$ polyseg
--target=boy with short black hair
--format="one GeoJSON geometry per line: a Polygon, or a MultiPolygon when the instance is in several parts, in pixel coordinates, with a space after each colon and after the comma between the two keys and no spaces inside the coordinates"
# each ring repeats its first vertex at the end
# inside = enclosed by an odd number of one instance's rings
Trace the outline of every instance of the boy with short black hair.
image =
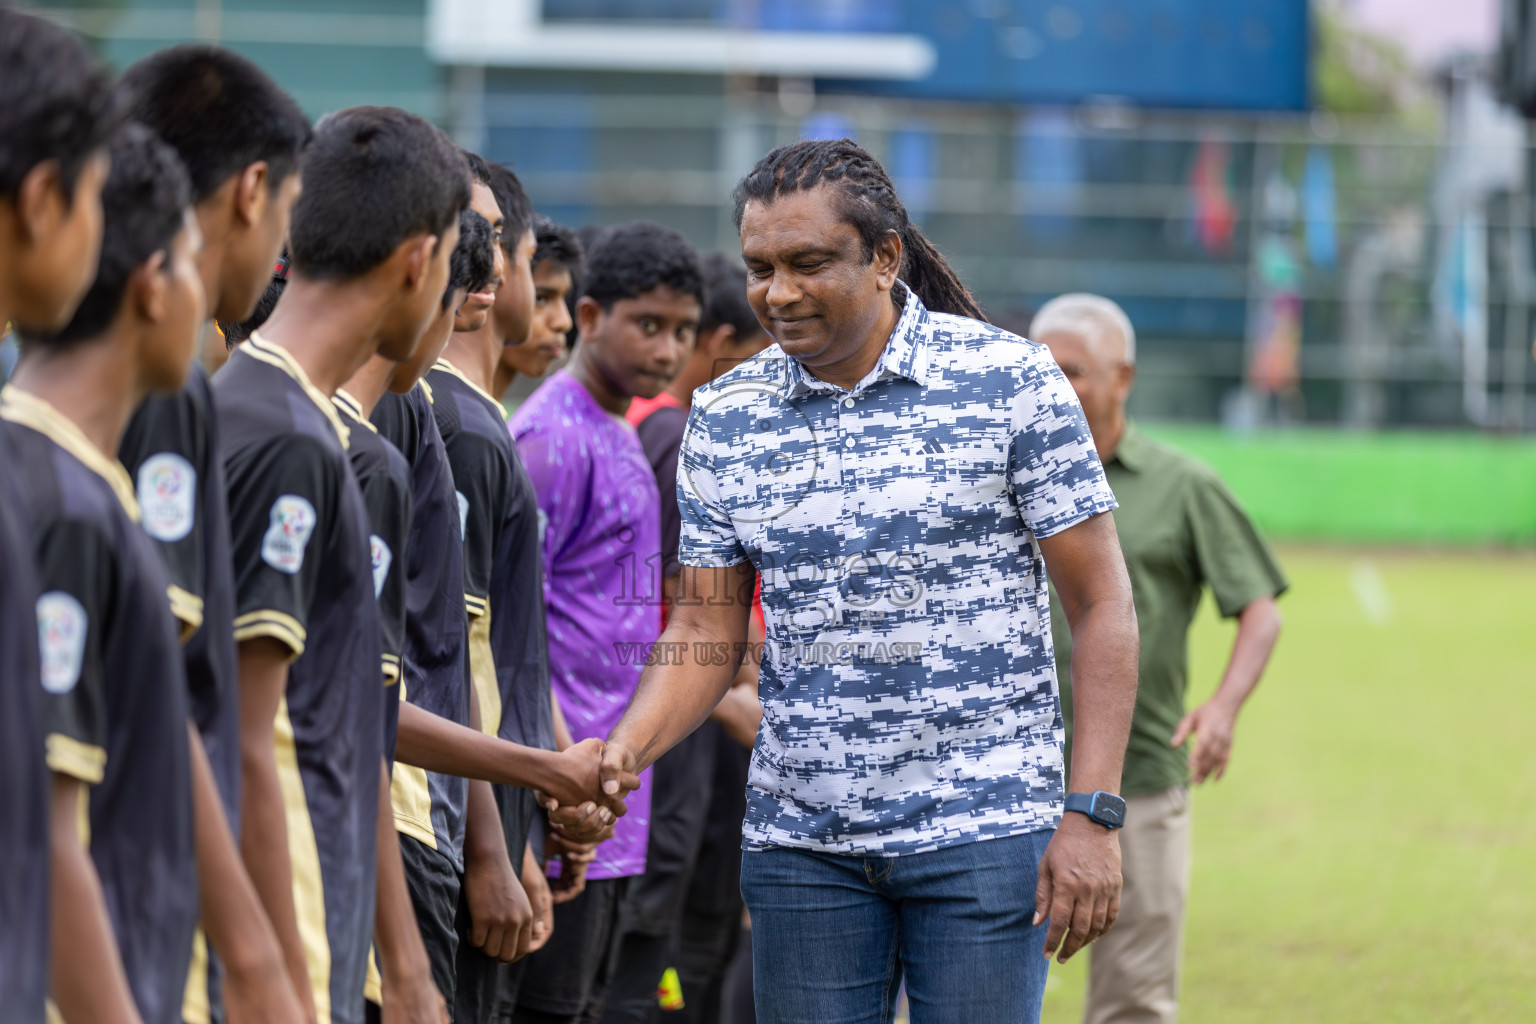
{"type": "MultiPolygon", "coordinates": [[[[147,393],[181,387],[192,361],[204,309],[197,263],[200,240],[185,175],[172,152],[139,125],[122,129],[111,147],[112,170],[102,194],[104,229],[97,277],[69,323],[55,333],[24,329],[22,354],[11,383],[0,394],[0,414],[10,425],[19,484],[26,497],[38,575],[37,623],[47,707],[49,766],[89,787],[89,801],[54,806],[71,823],[87,807],[89,850],[122,959],[67,922],[55,936],[57,958],[84,959],[93,967],[89,987],[112,993],[125,977],[143,1024],[169,1024],[180,1019],[188,959],[198,912],[186,688],[175,621],[165,603],[166,581],[158,555],[139,529],[140,510],[127,475],[114,455],[131,412],[147,393]]],[[[91,993],[58,988],[54,991],[68,1019],[95,1019],[91,993]]]]}
{"type": "MultiPolygon", "coordinates": [[[[536,787],[556,798],[588,803],[597,745],[561,757],[483,734],[465,682],[463,578],[458,507],[446,455],[432,415],[430,393],[418,382],[445,346],[454,308],[462,297],[488,287],[495,269],[491,228],[480,214],[468,209],[461,217],[461,240],[450,262],[450,277],[441,312],[429,327],[420,352],[406,362],[392,363],[377,356],[352,376],[338,398],[353,416],[377,415],[379,436],[366,439],[388,449],[391,463],[398,458],[405,487],[395,486],[411,502],[409,543],[392,541],[395,556],[375,568],[399,573],[400,601],[381,601],[381,612],[398,612],[397,626],[405,634],[401,702],[397,701],[399,743],[391,790],[405,878],[436,984],[445,995],[456,1001],[455,957],[467,778],[536,787]],[[412,451],[412,464],[398,453],[395,436],[412,451]],[[428,404],[424,411],[410,402],[418,395],[428,404]]],[[[366,499],[381,474],[353,460],[366,499]]],[[[490,830],[499,837],[501,825],[488,789],[483,795],[490,830]]]]}
{"type": "Polygon", "coordinates": [[[443,293],[460,211],[467,201],[462,161],[441,132],[414,115],[390,108],[360,107],[335,113],[321,122],[302,162],[305,185],[290,230],[291,282],[268,322],[235,352],[214,383],[233,520],[243,760],[243,850],[297,982],[303,983],[319,1020],[363,1024],[364,986],[376,895],[382,894],[377,933],[385,999],[416,1020],[440,1020],[443,1014],[399,874],[398,850],[378,847],[380,833],[393,834],[392,815],[383,788],[385,727],[379,630],[369,549],[370,523],[346,454],[350,434],[330,398],[375,353],[398,360],[411,356],[443,293]]]}
{"type": "MultiPolygon", "coordinates": [[[[197,365],[180,392],[149,398],[130,421],[119,456],[135,481],[147,531],[167,563],[172,608],[189,634],[183,648],[194,723],[194,766],[206,763],[221,799],[224,822],[211,813],[198,815],[203,928],[197,937],[184,1014],[187,1024],[202,1024],[217,1017],[226,999],[234,1013],[289,1013],[299,993],[284,989],[279,948],[238,856],[240,805],[240,729],[233,630],[234,589],[225,476],[219,455],[220,433],[207,374],[197,365]]],[[[192,44],[163,49],[130,66],[121,82],[133,115],[173,148],[188,172],[205,248],[200,267],[210,316],[233,322],[248,316],[271,275],[300,185],[296,165],[312,129],[295,102],[247,58],[215,46],[192,44]]]]}
{"type": "Polygon", "coordinates": [[[536,215],[534,224],[536,247],[532,262],[532,275],[535,291],[534,313],[527,340],[519,344],[506,344],[496,370],[492,394],[504,395],[518,374],[537,379],[544,376],[553,362],[566,354],[568,334],[574,326],[571,308],[566,301],[579,286],[584,267],[581,244],[574,232],[542,215],[536,215]]]}
{"type": "MultiPolygon", "coordinates": [[[[426,380],[434,397],[432,408],[450,463],[464,540],[464,598],[469,617],[468,655],[483,731],[526,746],[554,749],[544,638],[542,577],[538,574],[536,505],[505,422],[505,411],[489,391],[504,345],[526,337],[532,313],[533,291],[529,262],[533,254],[532,206],[515,175],[468,153],[476,206],[498,219],[498,273],[501,283],[487,321],[476,331],[462,319],[426,380]]],[[[547,885],[530,842],[536,808],[531,790],[501,785],[493,790],[503,829],[498,843],[471,783],[462,922],[473,935],[500,930],[506,936],[499,952],[479,942],[460,942],[456,999],[458,1019],[487,1020],[498,1014],[498,1004],[512,999],[523,968],[502,969],[496,965],[521,959],[534,941],[533,928],[539,922],[546,940],[549,921],[547,885]],[[503,875],[497,888],[508,891],[504,872],[509,868],[525,890],[506,931],[495,926],[509,908],[497,908],[478,898],[480,874],[503,875]],[[536,919],[533,904],[536,897],[545,909],[536,919]]]]}
{"type": "MultiPolygon", "coordinates": [[[[607,737],[634,693],[644,658],[624,658],[620,651],[644,649],[659,636],[654,558],[660,547],[659,495],[654,477],[635,432],[623,419],[633,397],[653,398],[677,375],[693,349],[704,296],[701,268],[695,249],[676,231],[639,221],[606,230],[591,250],[576,317],[581,335],[569,365],[540,387],[513,418],[512,428],[532,479],[543,521],[542,558],[548,583],[551,681],[574,738],[607,737]]],[[[645,872],[650,786],[631,794],[630,815],[616,823],[614,839],[599,847],[582,895],[557,907],[554,937],[529,973],[514,1019],[529,1024],[596,1019],[602,1012],[615,959],[611,951],[630,879],[645,872]]]]}
{"type": "MultiPolygon", "coordinates": [[[[7,567],[0,591],[0,772],[7,780],[0,802],[0,907],[0,990],[6,994],[0,1018],[25,1022],[41,1020],[50,983],[50,932],[64,954],[53,958],[53,990],[63,996],[60,1005],[74,1020],[130,1021],[136,1018],[92,863],[75,829],[80,784],[70,775],[50,773],[41,729],[36,607],[39,594],[33,570],[24,498],[6,430],[0,430],[0,565],[7,567]],[[50,825],[50,802],[59,809],[50,825]]],[[[66,324],[95,276],[103,231],[100,195],[108,170],[107,142],[119,119],[108,73],[78,38],[49,22],[0,7],[0,223],[0,326],[13,319],[51,330],[66,324]]]]}

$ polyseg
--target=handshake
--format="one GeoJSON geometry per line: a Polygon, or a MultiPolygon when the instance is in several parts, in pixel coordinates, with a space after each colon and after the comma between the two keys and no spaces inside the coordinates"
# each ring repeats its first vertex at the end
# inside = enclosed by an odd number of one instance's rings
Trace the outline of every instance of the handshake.
{"type": "Polygon", "coordinates": [[[636,772],[637,756],[624,746],[589,738],[548,757],[548,766],[536,790],[539,805],[548,813],[550,823],[562,837],[576,843],[595,843],[611,837],[615,820],[627,813],[626,797],[642,784],[636,772]]]}

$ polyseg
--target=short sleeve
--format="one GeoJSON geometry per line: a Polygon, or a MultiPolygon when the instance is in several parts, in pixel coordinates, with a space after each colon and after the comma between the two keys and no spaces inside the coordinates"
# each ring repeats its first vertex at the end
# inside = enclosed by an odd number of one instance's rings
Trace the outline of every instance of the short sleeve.
{"type": "Polygon", "coordinates": [[[466,608],[472,617],[480,616],[487,610],[496,549],[504,514],[510,500],[510,473],[504,456],[490,439],[461,428],[444,441],[454,482],[464,542],[464,584],[466,608]]]}
{"type": "Polygon", "coordinates": [[[1013,406],[1008,468],[1015,504],[1029,529],[1038,538],[1048,537],[1102,512],[1118,507],[1094,447],[1092,436],[1077,397],[1056,363],[1042,349],[1025,369],[1025,379],[1013,406]]]}
{"type": "Polygon", "coordinates": [[[747,554],[738,537],[719,490],[713,446],[701,407],[696,404],[688,418],[678,462],[675,487],[680,524],[679,561],[682,565],[717,569],[747,561],[747,554]]]}
{"type": "Polygon", "coordinates": [[[235,641],[242,642],[266,635],[286,645],[295,659],[303,653],[307,637],[307,623],[316,592],[323,551],[334,530],[343,466],[319,440],[301,435],[284,435],[229,469],[232,550],[236,587],[235,641]]]}
{"type": "Polygon", "coordinates": [[[1290,586],[1276,558],[1234,495],[1214,473],[1202,468],[1189,490],[1187,513],[1197,563],[1203,580],[1211,589],[1221,614],[1225,617],[1235,616],[1256,599],[1279,596],[1290,586]]]}
{"type": "Polygon", "coordinates": [[[406,552],[411,512],[411,498],[408,484],[394,473],[386,471],[374,474],[361,485],[370,525],[370,552],[374,587],[378,605],[384,676],[388,682],[398,681],[403,651],[406,604],[406,552]]]}
{"type": "Polygon", "coordinates": [[[47,761],[51,770],[94,785],[104,777],[107,742],[105,632],[111,625],[119,569],[114,544],[97,526],[73,520],[61,520],[46,527],[37,543],[39,595],[36,606],[42,682],[47,761]]]}
{"type": "Polygon", "coordinates": [[[154,543],[166,571],[170,609],[181,625],[183,643],[201,626],[207,573],[203,491],[208,479],[209,433],[203,410],[187,390],[170,395],[152,396],[135,412],[118,454],[134,483],[141,512],[141,527],[154,543]]]}

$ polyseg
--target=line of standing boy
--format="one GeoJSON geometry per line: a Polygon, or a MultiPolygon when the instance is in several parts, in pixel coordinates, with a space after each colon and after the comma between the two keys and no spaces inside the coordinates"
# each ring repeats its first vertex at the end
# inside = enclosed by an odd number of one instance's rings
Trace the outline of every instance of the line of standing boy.
{"type": "MultiPolygon", "coordinates": [[[[77,40],[49,22],[1,10],[0,311],[22,339],[21,359],[0,403],[0,544],[8,572],[0,591],[8,789],[0,805],[6,828],[1,1019],[146,1022],[560,1019],[599,1013],[614,921],[584,932],[580,908],[644,865],[644,813],[605,847],[626,805],[598,794],[601,725],[587,700],[602,690],[604,722],[622,710],[635,680],[576,679],[546,645],[545,578],[562,567],[550,548],[551,491],[536,488],[491,389],[506,350],[566,329],[534,284],[534,213],[515,176],[461,151],[424,120],[393,108],[353,107],[310,125],[290,98],[247,60],[218,48],[189,45],[155,53],[114,81],[77,40]],[[519,988],[548,992],[549,968],[531,985],[514,963],[564,930],[592,952],[557,962],[592,976],[572,1013],[519,998],[519,988]],[[210,318],[237,344],[211,380],[194,362],[210,318]]],[[[694,252],[674,235],[672,263],[653,276],[644,247],[619,246],[588,264],[596,279],[621,282],[595,309],[590,350],[630,360],[638,323],[604,334],[600,322],[665,279],[675,286],[668,366],[640,370],[660,387],[690,346],[702,293],[694,252]]],[[[613,500],[615,533],[640,551],[657,529],[658,501],[649,475],[633,474],[613,500]]],[[[557,306],[576,283],[583,257],[568,244],[557,306]]],[[[612,646],[612,624],[593,623],[593,641],[612,646]]],[[[640,448],[617,417],[615,443],[640,448]]],[[[564,462],[545,450],[540,472],[564,462]]]]}

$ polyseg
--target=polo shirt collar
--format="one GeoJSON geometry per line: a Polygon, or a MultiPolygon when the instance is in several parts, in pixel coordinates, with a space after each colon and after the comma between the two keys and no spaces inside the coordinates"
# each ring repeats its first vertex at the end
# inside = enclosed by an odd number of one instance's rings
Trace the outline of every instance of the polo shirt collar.
{"type": "MultiPolygon", "coordinates": [[[[932,330],[931,319],[927,310],[914,291],[898,280],[898,284],[905,293],[906,297],[902,312],[875,367],[849,393],[856,393],[881,380],[901,378],[926,387],[928,372],[928,343],[932,330]]],[[[787,397],[798,398],[816,392],[832,392],[840,389],[806,371],[796,359],[785,355],[787,397]]]]}
{"type": "Polygon", "coordinates": [[[1129,418],[1127,417],[1122,435],[1113,456],[1113,461],[1117,461],[1125,468],[1133,472],[1142,472],[1146,467],[1147,452],[1145,440],[1129,418]]]}

